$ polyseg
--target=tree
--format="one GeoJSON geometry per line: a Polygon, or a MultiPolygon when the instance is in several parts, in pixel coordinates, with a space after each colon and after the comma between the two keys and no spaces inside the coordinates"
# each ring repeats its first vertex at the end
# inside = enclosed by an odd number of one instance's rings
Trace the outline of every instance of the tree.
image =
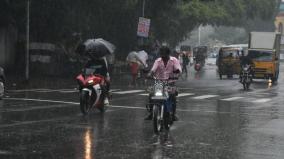
{"type": "MultiPolygon", "coordinates": [[[[65,48],[68,54],[72,53],[74,49],[68,49],[74,47],[80,39],[99,37],[104,38],[114,43],[117,47],[119,52],[121,52],[125,55],[131,47],[137,44],[137,38],[136,34],[138,18],[141,16],[142,0],[105,0],[101,1],[87,0],[82,1],[74,0],[31,0],[31,21],[30,25],[31,31],[31,41],[49,42],[57,44],[65,48]]],[[[150,39],[158,39],[166,42],[174,46],[187,37],[190,32],[197,26],[210,24],[216,26],[224,25],[228,26],[245,27],[249,28],[254,25],[248,24],[258,22],[257,19],[271,23],[276,11],[280,0],[199,0],[146,0],[145,17],[151,19],[150,39]]],[[[20,34],[25,35],[26,13],[26,1],[20,0],[3,0],[1,3],[0,25],[10,23],[14,25],[18,28],[20,34]]]]}

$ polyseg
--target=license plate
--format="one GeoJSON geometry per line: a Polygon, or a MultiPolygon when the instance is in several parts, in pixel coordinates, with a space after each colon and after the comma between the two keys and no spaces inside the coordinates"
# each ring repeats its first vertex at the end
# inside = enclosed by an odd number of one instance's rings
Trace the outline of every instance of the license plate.
{"type": "Polygon", "coordinates": [[[150,98],[153,100],[166,100],[167,98],[163,96],[154,96],[150,98]]]}

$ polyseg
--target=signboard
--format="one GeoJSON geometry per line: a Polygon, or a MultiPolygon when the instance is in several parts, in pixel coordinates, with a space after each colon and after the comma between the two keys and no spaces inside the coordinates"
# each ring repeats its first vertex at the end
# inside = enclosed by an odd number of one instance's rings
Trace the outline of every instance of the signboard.
{"type": "Polygon", "coordinates": [[[150,19],[145,18],[141,17],[139,17],[139,19],[137,31],[137,35],[141,37],[148,37],[149,33],[150,25],[150,19]]]}

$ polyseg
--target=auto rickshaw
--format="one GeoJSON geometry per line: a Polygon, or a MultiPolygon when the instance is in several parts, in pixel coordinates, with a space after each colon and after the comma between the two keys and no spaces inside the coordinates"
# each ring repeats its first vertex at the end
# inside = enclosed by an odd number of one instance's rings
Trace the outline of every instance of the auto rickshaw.
{"type": "Polygon", "coordinates": [[[193,54],[195,66],[194,67],[196,71],[200,71],[201,69],[205,64],[205,60],[207,57],[207,47],[205,46],[197,46],[199,47],[195,47],[193,51],[193,54]]]}
{"type": "Polygon", "coordinates": [[[222,47],[220,48],[216,63],[218,67],[218,73],[221,80],[223,75],[227,75],[227,78],[232,78],[234,74],[239,75],[240,71],[240,59],[242,48],[236,47],[232,47],[228,46],[226,47],[222,47]]]}

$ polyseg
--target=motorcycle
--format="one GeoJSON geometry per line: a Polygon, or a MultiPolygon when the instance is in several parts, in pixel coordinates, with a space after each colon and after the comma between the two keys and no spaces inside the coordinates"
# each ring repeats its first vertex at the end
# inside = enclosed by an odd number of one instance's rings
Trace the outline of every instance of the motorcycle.
{"type": "Polygon", "coordinates": [[[163,129],[169,130],[171,125],[173,124],[173,105],[175,101],[173,99],[177,94],[177,89],[173,82],[169,81],[171,80],[178,79],[176,78],[171,78],[167,80],[159,80],[155,78],[154,79],[154,84],[151,88],[150,92],[150,101],[153,106],[153,124],[154,132],[157,133],[162,132],[163,129]]]}
{"type": "Polygon", "coordinates": [[[244,90],[248,90],[252,81],[252,72],[251,74],[252,70],[250,69],[252,69],[250,65],[244,65],[246,66],[242,66],[242,69],[240,79],[241,77],[240,81],[243,85],[244,90]]]}
{"type": "Polygon", "coordinates": [[[104,112],[105,110],[104,98],[103,95],[102,86],[105,86],[106,84],[103,76],[96,74],[94,74],[95,70],[96,69],[90,68],[85,68],[82,73],[77,76],[76,79],[78,83],[79,87],[80,105],[81,112],[85,115],[87,115],[93,107],[94,107],[100,110],[100,112],[104,112]]]}
{"type": "Polygon", "coordinates": [[[203,66],[199,63],[195,63],[194,69],[197,71],[200,71],[202,67],[203,66]]]}

